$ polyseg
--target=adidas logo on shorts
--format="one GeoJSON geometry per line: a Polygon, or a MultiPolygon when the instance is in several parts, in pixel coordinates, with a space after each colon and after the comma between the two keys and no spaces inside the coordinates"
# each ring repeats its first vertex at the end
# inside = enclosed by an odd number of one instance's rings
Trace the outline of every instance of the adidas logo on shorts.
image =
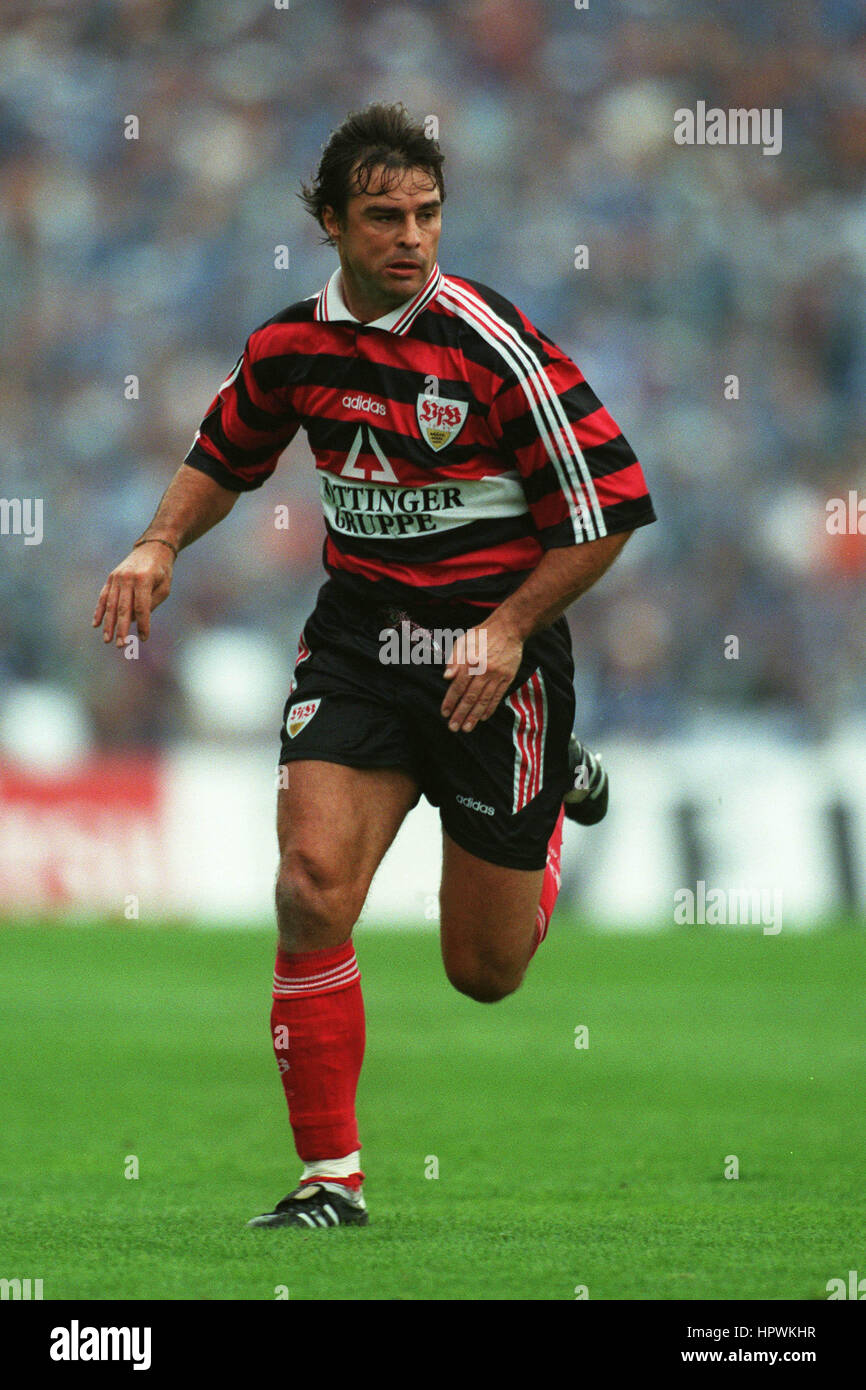
{"type": "Polygon", "coordinates": [[[495,812],[494,808],[471,798],[461,795],[457,795],[456,799],[457,803],[473,811],[490,816],[494,816],[495,812]]]}

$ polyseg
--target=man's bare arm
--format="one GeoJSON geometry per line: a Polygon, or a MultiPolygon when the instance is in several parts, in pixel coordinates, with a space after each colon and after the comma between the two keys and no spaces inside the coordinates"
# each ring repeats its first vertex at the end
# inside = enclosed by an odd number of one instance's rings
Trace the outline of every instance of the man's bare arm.
{"type": "MultiPolygon", "coordinates": [[[[531,576],[475,630],[484,633],[485,670],[466,661],[467,640],[455,643],[452,659],[444,674],[452,682],[440,709],[451,730],[469,732],[477,723],[491,717],[519,669],[525,640],[553,622],[607,570],[622,549],[631,532],[622,532],[578,545],[547,551],[531,576]]],[[[476,641],[470,649],[477,652],[481,645],[476,641]]]]}
{"type": "Polygon", "coordinates": [[[546,552],[538,566],[517,590],[497,608],[492,616],[498,625],[509,630],[522,642],[553,622],[582,594],[595,584],[621,551],[632,532],[621,532],[578,545],[554,549],[546,552]]]}
{"type": "Polygon", "coordinates": [[[134,620],[141,640],[147,640],[150,629],[150,613],[170,594],[174,554],[197,539],[229,514],[239,494],[223,487],[200,470],[182,464],[166,490],[153,519],[132,551],[109,575],[100,593],[93,619],[94,628],[103,622],[103,640],[108,643],[115,636],[117,646],[122,646],[134,620]]]}

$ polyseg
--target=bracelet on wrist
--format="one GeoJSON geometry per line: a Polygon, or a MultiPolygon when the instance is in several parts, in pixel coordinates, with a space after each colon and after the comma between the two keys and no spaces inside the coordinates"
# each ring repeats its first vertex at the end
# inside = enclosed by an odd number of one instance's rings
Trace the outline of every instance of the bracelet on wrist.
{"type": "Polygon", "coordinates": [[[172,551],[175,558],[179,555],[175,546],[169,541],[163,538],[149,537],[143,537],[134,543],[133,548],[149,543],[159,543],[168,546],[172,551]]]}

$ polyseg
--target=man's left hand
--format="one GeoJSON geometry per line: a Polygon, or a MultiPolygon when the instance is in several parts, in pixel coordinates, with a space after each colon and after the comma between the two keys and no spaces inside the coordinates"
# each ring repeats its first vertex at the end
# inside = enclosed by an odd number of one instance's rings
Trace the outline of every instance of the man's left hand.
{"type": "Polygon", "coordinates": [[[441,713],[449,722],[449,730],[469,732],[479,723],[490,718],[514,679],[522,660],[523,642],[511,629],[497,623],[494,616],[486,624],[477,626],[455,641],[449,662],[443,675],[452,683],[442,703],[441,713]]]}

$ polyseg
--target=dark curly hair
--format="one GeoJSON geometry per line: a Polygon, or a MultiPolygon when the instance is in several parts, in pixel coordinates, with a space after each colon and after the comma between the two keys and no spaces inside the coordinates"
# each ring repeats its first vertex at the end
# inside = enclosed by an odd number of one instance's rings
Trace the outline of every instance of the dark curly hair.
{"type": "Polygon", "coordinates": [[[383,191],[388,191],[406,169],[422,168],[435,180],[442,202],[446,198],[442,169],[444,159],[437,142],[427,135],[423,124],[412,120],[402,103],[391,104],[373,103],[360,112],[351,113],[329,138],[312,185],[303,184],[299,197],[326,233],[324,241],[331,242],[323,221],[323,208],[330,206],[342,224],[345,218],[349,196],[354,193],[367,191],[374,169],[384,168],[383,191]]]}

